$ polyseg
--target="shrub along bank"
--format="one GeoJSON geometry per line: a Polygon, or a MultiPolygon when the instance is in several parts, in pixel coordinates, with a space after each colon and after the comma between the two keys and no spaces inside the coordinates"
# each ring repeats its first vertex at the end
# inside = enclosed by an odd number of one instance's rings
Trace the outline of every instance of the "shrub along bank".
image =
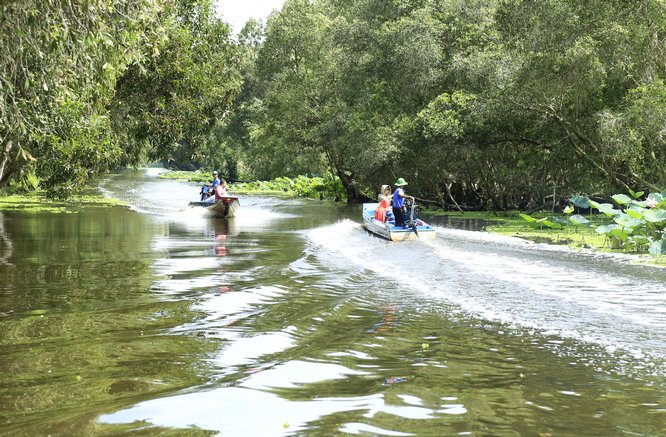
{"type": "MultiPolygon", "coordinates": [[[[344,193],[344,189],[339,179],[333,181],[331,177],[309,176],[305,176],[301,175],[293,178],[285,177],[280,177],[267,181],[229,181],[229,191],[238,194],[262,194],[283,195],[299,197],[340,200],[340,196],[344,193]]],[[[168,171],[160,174],[160,178],[185,180],[208,185],[211,181],[211,172],[203,171],[168,171]]]]}

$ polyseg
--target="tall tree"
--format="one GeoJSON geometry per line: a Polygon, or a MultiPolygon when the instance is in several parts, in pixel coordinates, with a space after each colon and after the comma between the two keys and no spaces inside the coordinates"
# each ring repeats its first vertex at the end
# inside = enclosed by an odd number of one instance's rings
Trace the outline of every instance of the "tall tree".
{"type": "Polygon", "coordinates": [[[144,159],[189,159],[205,134],[227,110],[239,84],[233,47],[228,38],[228,26],[213,16],[210,0],[141,0],[133,2],[114,0],[60,1],[28,0],[20,2],[5,2],[0,5],[0,43],[4,49],[0,61],[0,188],[33,172],[52,195],[65,195],[89,178],[119,165],[139,163],[144,159]]]}
{"type": "Polygon", "coordinates": [[[168,31],[163,41],[157,46],[148,46],[148,57],[144,62],[132,64],[118,80],[116,87],[116,96],[110,108],[114,128],[121,133],[122,142],[127,145],[121,163],[134,165],[145,160],[158,160],[171,161],[173,165],[191,169],[207,163],[212,164],[207,145],[211,130],[223,119],[240,87],[241,79],[239,73],[237,52],[230,39],[228,25],[215,16],[210,0],[192,1],[179,0],[165,8],[160,17],[168,31]]]}
{"type": "Polygon", "coordinates": [[[3,2],[0,6],[0,44],[3,48],[3,55],[0,59],[0,187],[34,170],[47,187],[87,178],[89,174],[104,170],[114,163],[121,151],[108,134],[112,131],[104,108],[113,96],[113,86],[117,77],[130,63],[139,62],[142,57],[141,44],[143,40],[157,37],[164,30],[157,19],[160,3],[147,0],[124,2],[111,0],[69,1],[28,0],[24,1],[3,2]]]}

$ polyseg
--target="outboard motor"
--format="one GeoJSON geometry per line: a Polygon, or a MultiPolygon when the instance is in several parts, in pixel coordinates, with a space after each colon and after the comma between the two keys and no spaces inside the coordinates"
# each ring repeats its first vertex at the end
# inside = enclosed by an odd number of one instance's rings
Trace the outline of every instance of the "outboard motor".
{"type": "Polygon", "coordinates": [[[416,225],[418,216],[418,206],[413,203],[410,199],[405,199],[403,210],[403,214],[405,221],[405,226],[412,226],[416,225]],[[412,214],[412,207],[413,209],[413,217],[412,214]]]}

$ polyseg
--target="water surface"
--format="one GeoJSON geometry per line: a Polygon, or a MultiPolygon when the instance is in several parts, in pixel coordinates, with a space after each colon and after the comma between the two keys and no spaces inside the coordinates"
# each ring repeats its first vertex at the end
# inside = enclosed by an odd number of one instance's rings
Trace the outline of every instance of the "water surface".
{"type": "Polygon", "coordinates": [[[73,214],[7,212],[0,214],[0,415],[6,435],[163,435],[386,435],[663,435],[666,425],[665,364],[666,358],[666,272],[633,264],[629,258],[584,253],[466,230],[439,226],[435,241],[391,243],[367,234],[360,225],[360,207],[308,200],[242,196],[240,215],[232,220],[211,219],[185,204],[196,197],[197,185],[158,179],[154,170],[118,174],[102,182],[105,193],[129,201],[129,207],[92,208],[73,214]]]}

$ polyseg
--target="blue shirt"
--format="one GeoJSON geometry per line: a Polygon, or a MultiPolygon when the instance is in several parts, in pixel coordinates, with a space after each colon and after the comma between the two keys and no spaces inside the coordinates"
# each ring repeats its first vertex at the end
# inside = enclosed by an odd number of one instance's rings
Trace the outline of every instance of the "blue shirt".
{"type": "Polygon", "coordinates": [[[213,180],[212,185],[213,188],[219,186],[220,184],[221,183],[219,178],[217,177],[216,176],[213,180]]]}
{"type": "Polygon", "coordinates": [[[404,204],[404,198],[401,197],[401,194],[404,195],[404,191],[401,187],[397,187],[393,194],[393,207],[396,208],[401,208],[404,204]]]}

